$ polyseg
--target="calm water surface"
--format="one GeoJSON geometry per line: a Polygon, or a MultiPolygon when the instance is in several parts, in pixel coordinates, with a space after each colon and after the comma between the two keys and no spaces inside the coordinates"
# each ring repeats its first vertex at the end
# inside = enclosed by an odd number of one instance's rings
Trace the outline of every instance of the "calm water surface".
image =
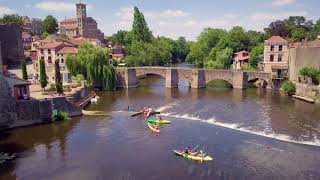
{"type": "Polygon", "coordinates": [[[86,110],[103,111],[108,115],[102,116],[83,116],[70,121],[12,130],[1,134],[0,138],[0,151],[13,152],[18,154],[18,158],[8,163],[0,165],[0,179],[62,179],[96,179],[125,180],[160,179],[164,180],[173,179],[277,179],[320,179],[320,107],[287,97],[275,92],[257,89],[251,89],[244,91],[219,88],[210,88],[198,90],[190,89],[182,83],[179,89],[164,89],[165,80],[155,76],[149,76],[145,79],[140,81],[141,86],[136,89],[100,93],[100,102],[90,105],[86,110]],[[153,134],[146,126],[146,119],[142,117],[128,117],[132,113],[123,109],[128,105],[135,110],[145,106],[151,106],[163,112],[165,118],[171,120],[173,124],[161,127],[161,134],[153,134]],[[182,148],[187,145],[194,146],[199,145],[215,159],[206,163],[191,161],[175,156],[171,150],[182,148]]]}

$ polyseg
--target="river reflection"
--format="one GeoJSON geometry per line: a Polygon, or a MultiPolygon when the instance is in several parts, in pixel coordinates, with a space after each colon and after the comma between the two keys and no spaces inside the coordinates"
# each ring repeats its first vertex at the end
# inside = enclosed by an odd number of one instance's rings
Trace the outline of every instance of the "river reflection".
{"type": "Polygon", "coordinates": [[[319,106],[286,97],[278,92],[273,92],[262,89],[249,89],[245,91],[219,88],[193,89],[188,88],[188,83],[182,83],[178,89],[168,89],[164,87],[166,81],[157,76],[150,76],[140,81],[141,87],[134,89],[99,93],[101,101],[87,107],[87,110],[104,111],[109,115],[103,116],[86,116],[75,118],[70,121],[12,130],[1,134],[0,151],[18,153],[18,159],[0,166],[0,179],[171,179],[316,179],[320,178],[318,167],[320,167],[319,128],[320,111],[319,106]],[[162,111],[164,117],[172,121],[171,125],[163,126],[159,135],[151,133],[146,126],[145,117],[128,117],[132,113],[123,109],[128,106],[134,110],[138,110],[144,106],[151,106],[162,111]],[[181,148],[187,145],[194,146],[198,145],[215,158],[213,162],[199,163],[183,159],[174,155],[171,150],[181,148]]]}

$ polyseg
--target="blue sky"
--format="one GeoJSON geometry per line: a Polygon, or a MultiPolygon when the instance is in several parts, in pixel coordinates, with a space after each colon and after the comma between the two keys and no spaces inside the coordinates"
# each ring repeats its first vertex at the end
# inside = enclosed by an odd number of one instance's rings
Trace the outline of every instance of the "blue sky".
{"type": "MultiPolygon", "coordinates": [[[[155,35],[168,36],[174,38],[184,36],[193,41],[205,27],[211,27],[229,29],[236,25],[242,26],[246,29],[261,30],[265,27],[272,21],[286,18],[291,15],[303,15],[310,19],[315,20],[320,18],[319,0],[81,0],[88,5],[87,14],[97,20],[99,28],[107,35],[113,34],[120,29],[130,30],[132,22],[132,11],[134,6],[137,6],[145,15],[148,25],[155,35]]],[[[59,0],[0,0],[0,16],[6,13],[17,13],[21,15],[26,15],[30,17],[43,18],[49,14],[54,15],[58,20],[62,20],[66,17],[71,18],[75,16],[75,3],[80,2],[76,0],[63,1],[59,0]]]]}

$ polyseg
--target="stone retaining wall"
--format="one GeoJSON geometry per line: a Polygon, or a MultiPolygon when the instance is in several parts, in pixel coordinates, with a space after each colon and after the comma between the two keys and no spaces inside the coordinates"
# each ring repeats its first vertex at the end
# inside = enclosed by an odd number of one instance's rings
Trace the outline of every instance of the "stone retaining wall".
{"type": "Polygon", "coordinates": [[[320,86],[310,85],[308,84],[296,83],[296,95],[299,96],[300,96],[315,100],[316,103],[320,103],[320,86]]]}

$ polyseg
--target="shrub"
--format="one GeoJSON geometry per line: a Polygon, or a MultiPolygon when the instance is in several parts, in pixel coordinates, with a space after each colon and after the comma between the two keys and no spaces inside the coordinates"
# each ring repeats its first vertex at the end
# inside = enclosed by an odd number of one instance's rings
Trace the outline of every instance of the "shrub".
{"type": "Polygon", "coordinates": [[[246,71],[254,71],[257,69],[255,67],[249,66],[241,66],[241,70],[246,71]]]}
{"type": "Polygon", "coordinates": [[[82,74],[78,74],[75,78],[77,82],[78,86],[81,86],[81,82],[85,79],[84,78],[82,74]]]}
{"type": "Polygon", "coordinates": [[[55,121],[59,121],[70,120],[71,119],[68,114],[68,113],[63,111],[59,111],[56,115],[53,115],[53,120],[55,121]]]}
{"type": "Polygon", "coordinates": [[[313,83],[318,84],[319,84],[320,70],[320,69],[319,69],[312,67],[305,67],[303,68],[299,71],[300,76],[301,75],[302,76],[311,78],[313,83]]]}
{"type": "Polygon", "coordinates": [[[287,93],[289,95],[291,95],[295,94],[296,90],[296,88],[295,84],[291,81],[285,81],[282,86],[283,87],[281,87],[283,91],[287,93]]]}

